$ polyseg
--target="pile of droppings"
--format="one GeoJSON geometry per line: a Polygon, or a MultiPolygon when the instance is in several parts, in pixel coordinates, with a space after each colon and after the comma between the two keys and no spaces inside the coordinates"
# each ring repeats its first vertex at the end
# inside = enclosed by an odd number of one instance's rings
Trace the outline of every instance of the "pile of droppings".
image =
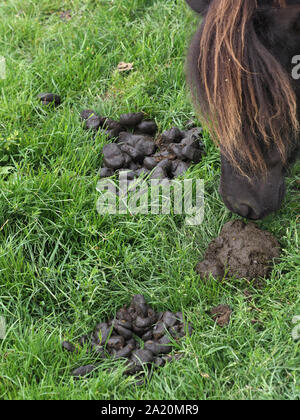
{"type": "MultiPolygon", "coordinates": [[[[99,172],[101,178],[111,177],[115,174],[125,174],[129,183],[135,179],[141,177],[163,181],[173,179],[183,175],[193,163],[199,163],[204,153],[204,146],[202,142],[203,128],[196,127],[193,121],[188,121],[184,130],[174,127],[157,136],[158,127],[155,121],[145,120],[143,112],[122,114],[118,121],[105,117],[97,115],[95,111],[90,109],[86,109],[81,112],[80,117],[86,129],[102,133],[113,142],[104,146],[102,150],[103,160],[103,166],[99,172]]],[[[37,98],[43,106],[59,106],[63,100],[59,95],[52,93],[40,93],[37,98]]]]}
{"type": "MultiPolygon", "coordinates": [[[[131,375],[144,373],[146,366],[162,367],[166,362],[178,359],[178,354],[174,355],[170,355],[173,348],[172,342],[177,341],[187,334],[191,335],[193,330],[192,325],[184,322],[183,315],[181,312],[173,313],[169,311],[156,313],[146,302],[142,295],[135,295],[129,307],[123,307],[117,313],[115,318],[106,322],[99,323],[90,336],[84,336],[79,339],[79,346],[87,346],[88,351],[98,362],[106,358],[121,359],[127,359],[127,365],[126,374],[131,375]]],[[[97,364],[82,366],[73,371],[72,375],[76,377],[81,377],[88,374],[97,368],[97,364]]],[[[76,352],[76,346],[69,342],[65,341],[62,344],[63,349],[72,352],[76,352]]]]}
{"type": "Polygon", "coordinates": [[[216,278],[221,279],[227,277],[245,278],[249,281],[258,281],[262,278],[266,278],[272,269],[273,260],[280,257],[280,246],[278,242],[272,234],[261,230],[253,223],[246,224],[239,220],[226,223],[221,232],[220,236],[211,242],[205,254],[203,261],[196,266],[196,270],[202,279],[207,279],[211,275],[216,278]]]}
{"type": "Polygon", "coordinates": [[[81,119],[84,123],[86,129],[103,133],[114,142],[104,146],[102,151],[104,165],[100,171],[100,178],[112,176],[116,172],[126,171],[128,181],[142,176],[160,180],[172,179],[182,175],[187,171],[192,163],[199,163],[202,157],[204,148],[202,141],[202,128],[192,127],[190,122],[185,130],[181,130],[176,127],[164,132],[155,139],[158,128],[155,121],[145,120],[143,112],[125,114],[121,115],[119,121],[112,120],[106,117],[99,116],[92,110],[83,110],[81,113],[81,119]]]}
{"type": "Polygon", "coordinates": [[[49,105],[54,104],[52,105],[57,106],[61,104],[61,98],[59,95],[51,93],[41,93],[38,95],[38,99],[41,101],[42,105],[49,105]]]}

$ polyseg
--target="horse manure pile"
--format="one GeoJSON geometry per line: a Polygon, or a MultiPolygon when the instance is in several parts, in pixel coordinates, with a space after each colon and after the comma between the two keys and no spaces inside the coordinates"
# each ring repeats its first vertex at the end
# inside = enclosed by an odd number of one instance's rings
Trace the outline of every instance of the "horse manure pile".
{"type": "Polygon", "coordinates": [[[61,103],[61,98],[59,95],[51,93],[42,93],[38,95],[38,99],[41,101],[42,105],[49,105],[53,104],[55,106],[59,106],[61,103]]]}
{"type": "MultiPolygon", "coordinates": [[[[119,121],[97,115],[92,109],[86,109],[81,112],[80,117],[86,129],[102,133],[114,142],[104,146],[102,150],[104,165],[99,172],[101,178],[111,177],[116,173],[126,172],[127,179],[129,182],[141,176],[159,180],[169,180],[182,175],[188,170],[192,163],[199,163],[204,153],[204,146],[202,142],[202,128],[195,127],[193,121],[188,122],[184,131],[174,127],[164,132],[156,139],[158,128],[154,120],[144,120],[144,113],[140,112],[121,115],[119,121]]],[[[51,93],[42,93],[37,96],[43,106],[59,106],[62,101],[59,95],[51,93]]]]}
{"type": "MultiPolygon", "coordinates": [[[[90,337],[86,336],[81,337],[79,341],[79,346],[87,346],[87,350],[96,361],[102,360],[107,358],[118,359],[127,359],[127,364],[126,375],[140,374],[144,371],[146,366],[158,367],[163,366],[166,362],[178,359],[178,355],[172,355],[168,354],[172,351],[172,341],[177,341],[187,334],[191,335],[193,330],[192,325],[184,322],[182,312],[173,313],[169,311],[156,313],[146,302],[142,295],[135,295],[132,300],[130,306],[121,308],[117,313],[114,319],[98,324],[90,337]]],[[[73,376],[78,377],[85,376],[97,368],[97,364],[93,364],[79,367],[72,372],[73,376]]],[[[62,343],[62,348],[72,353],[76,351],[76,346],[66,341],[62,343]]]]}
{"type": "Polygon", "coordinates": [[[141,176],[149,176],[150,179],[172,179],[182,175],[187,171],[192,163],[199,163],[202,157],[204,148],[202,141],[202,129],[196,127],[192,127],[190,122],[187,130],[181,130],[176,127],[162,133],[162,135],[155,139],[158,128],[154,121],[144,120],[144,116],[143,112],[125,114],[121,115],[119,121],[115,121],[108,118],[99,116],[92,110],[83,110],[81,113],[81,119],[84,123],[85,128],[90,130],[99,131],[103,133],[114,142],[104,146],[102,151],[104,165],[100,171],[100,177],[110,177],[116,172],[121,172],[126,169],[127,180],[133,180],[141,176]]]}
{"type": "Polygon", "coordinates": [[[280,257],[280,245],[272,234],[261,230],[253,223],[246,224],[242,221],[236,220],[225,224],[219,237],[212,241],[205,254],[204,260],[196,266],[196,272],[200,275],[202,279],[207,279],[211,275],[216,278],[233,277],[244,278],[250,281],[259,281],[260,278],[264,278],[268,276],[272,268],[273,260],[280,257]]]}

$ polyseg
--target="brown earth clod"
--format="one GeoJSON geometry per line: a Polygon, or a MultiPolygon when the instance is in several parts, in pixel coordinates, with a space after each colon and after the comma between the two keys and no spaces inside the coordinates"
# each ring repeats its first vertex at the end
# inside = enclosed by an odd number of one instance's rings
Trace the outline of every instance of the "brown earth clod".
{"type": "Polygon", "coordinates": [[[280,257],[280,246],[278,242],[272,234],[261,230],[253,223],[246,224],[242,221],[237,220],[226,223],[221,232],[220,236],[211,242],[205,254],[203,261],[197,264],[196,271],[205,281],[211,275],[217,279],[232,277],[240,278],[244,278],[249,282],[253,281],[258,282],[269,275],[272,269],[273,260],[280,257]]]}
{"type": "Polygon", "coordinates": [[[232,313],[232,309],[227,305],[219,305],[211,310],[211,314],[214,321],[221,327],[223,327],[229,324],[232,313]]]}

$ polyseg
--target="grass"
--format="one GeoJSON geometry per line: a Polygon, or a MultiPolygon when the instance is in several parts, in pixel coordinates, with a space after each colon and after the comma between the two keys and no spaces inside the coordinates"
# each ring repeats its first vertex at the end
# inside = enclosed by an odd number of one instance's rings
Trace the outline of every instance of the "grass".
{"type": "Polygon", "coordinates": [[[257,291],[243,281],[231,279],[223,283],[212,280],[203,284],[193,270],[209,243],[219,232],[225,222],[236,217],[226,210],[217,192],[220,165],[218,152],[206,137],[207,156],[189,172],[189,176],[204,178],[206,190],[205,222],[199,227],[187,227],[182,216],[100,216],[96,211],[98,170],[101,164],[101,147],[107,140],[99,135],[95,139],[80,126],[78,115],[83,108],[94,108],[101,114],[116,118],[123,112],[144,110],[150,118],[155,118],[161,130],[177,125],[181,126],[194,115],[185,84],[184,69],[186,48],[198,22],[181,0],[117,0],[113,1],[75,0],[6,0],[0,4],[0,54],[6,58],[7,78],[0,81],[0,313],[7,321],[7,335],[0,343],[0,399],[290,399],[300,399],[299,362],[299,344],[292,340],[292,317],[300,315],[299,198],[299,164],[293,168],[288,184],[287,198],[282,210],[257,224],[276,235],[284,251],[264,289],[257,291]],[[121,305],[128,304],[134,293],[142,293],[156,310],[182,310],[195,327],[194,335],[179,342],[177,350],[183,353],[183,359],[155,371],[151,382],[136,388],[134,378],[123,376],[124,364],[106,361],[89,380],[74,381],[69,374],[71,369],[90,361],[84,353],[69,355],[61,350],[60,342],[64,339],[73,340],[92,329],[96,322],[112,316],[121,305]],[[208,313],[209,309],[221,303],[229,304],[234,310],[230,325],[222,329],[215,325],[208,313]],[[35,96],[44,90],[62,94],[63,103],[57,110],[41,108],[35,96]],[[134,62],[134,70],[125,76],[115,70],[120,61],[134,62]],[[60,11],[71,10],[71,20],[62,21],[60,11]],[[251,291],[252,303],[244,295],[245,288],[251,291]]]}

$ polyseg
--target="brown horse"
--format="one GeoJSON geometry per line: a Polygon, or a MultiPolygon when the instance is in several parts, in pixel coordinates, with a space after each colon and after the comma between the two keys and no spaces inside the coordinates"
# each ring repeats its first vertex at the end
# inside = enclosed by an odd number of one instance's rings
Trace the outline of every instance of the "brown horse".
{"type": "Polygon", "coordinates": [[[200,117],[210,130],[212,137],[220,147],[222,164],[220,192],[224,202],[230,210],[250,219],[260,219],[280,208],[286,192],[284,179],[287,170],[299,149],[300,141],[300,79],[293,78],[296,58],[300,56],[300,0],[186,0],[190,7],[204,18],[191,44],[187,62],[188,79],[193,99],[200,117]]]}

